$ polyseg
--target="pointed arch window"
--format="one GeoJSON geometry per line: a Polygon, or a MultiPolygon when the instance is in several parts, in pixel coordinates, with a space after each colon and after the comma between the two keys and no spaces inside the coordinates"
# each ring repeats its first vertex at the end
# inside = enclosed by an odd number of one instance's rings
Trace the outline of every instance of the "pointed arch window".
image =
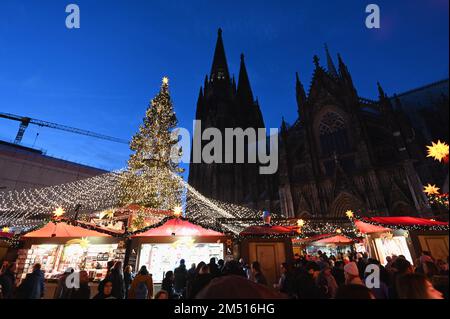
{"type": "Polygon", "coordinates": [[[335,153],[339,155],[347,153],[350,151],[350,145],[348,135],[348,130],[344,118],[339,114],[331,111],[324,114],[320,122],[319,127],[319,135],[322,153],[323,156],[330,156],[335,153]]]}

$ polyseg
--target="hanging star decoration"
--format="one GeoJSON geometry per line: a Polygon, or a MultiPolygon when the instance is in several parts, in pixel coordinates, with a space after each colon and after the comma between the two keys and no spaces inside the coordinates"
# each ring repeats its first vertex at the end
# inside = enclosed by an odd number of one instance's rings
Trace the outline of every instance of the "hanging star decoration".
{"type": "Polygon", "coordinates": [[[182,207],[180,206],[178,206],[174,208],[173,213],[176,218],[180,218],[182,214],[182,207]]]}
{"type": "Polygon", "coordinates": [[[348,218],[351,219],[354,217],[354,212],[350,210],[349,210],[345,213],[348,218]]]}
{"type": "Polygon", "coordinates": [[[427,196],[429,201],[432,205],[434,204],[440,206],[441,206],[447,209],[449,208],[449,198],[448,193],[441,194],[440,192],[440,188],[439,188],[435,185],[428,184],[428,185],[424,187],[424,192],[427,196]]]}
{"type": "Polygon", "coordinates": [[[428,157],[430,157],[440,162],[447,162],[448,164],[449,154],[449,145],[439,140],[438,141],[437,143],[433,142],[431,146],[427,146],[428,152],[427,158],[428,157]]]}
{"type": "Polygon", "coordinates": [[[99,216],[101,218],[99,219],[104,219],[106,217],[108,219],[112,219],[114,216],[114,210],[107,210],[102,212],[101,212],[99,216]]]}
{"type": "Polygon", "coordinates": [[[56,218],[60,218],[65,214],[65,210],[61,207],[56,208],[53,212],[53,216],[56,218]]]}
{"type": "Polygon", "coordinates": [[[440,188],[439,188],[435,185],[428,184],[428,185],[424,187],[424,193],[429,196],[435,195],[439,195],[440,188]]]}
{"type": "Polygon", "coordinates": [[[304,227],[305,223],[306,222],[302,219],[299,219],[297,222],[297,228],[298,226],[297,233],[301,234],[302,232],[302,227],[304,227]]]}
{"type": "Polygon", "coordinates": [[[81,248],[86,249],[90,246],[90,241],[85,237],[84,237],[80,239],[75,239],[71,240],[66,243],[67,246],[72,245],[79,245],[81,248]]]}
{"type": "Polygon", "coordinates": [[[10,228],[8,227],[3,227],[2,230],[3,233],[9,233],[10,232],[10,228]]]}
{"type": "Polygon", "coordinates": [[[187,238],[183,238],[176,241],[172,243],[172,247],[176,249],[181,246],[185,246],[189,248],[192,248],[195,242],[195,239],[188,237],[187,238]]]}

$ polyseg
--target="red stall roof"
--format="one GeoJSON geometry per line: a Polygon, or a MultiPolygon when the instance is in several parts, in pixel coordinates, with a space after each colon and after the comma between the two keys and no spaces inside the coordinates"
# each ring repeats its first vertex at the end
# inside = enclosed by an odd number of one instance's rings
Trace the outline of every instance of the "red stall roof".
{"type": "Polygon", "coordinates": [[[154,228],[142,233],[134,235],[133,237],[165,237],[174,235],[178,236],[203,237],[212,237],[225,236],[223,233],[208,229],[202,227],[191,223],[188,221],[180,219],[169,219],[166,223],[159,227],[154,228]]]}
{"type": "Polygon", "coordinates": [[[297,244],[313,244],[311,245],[320,244],[350,244],[356,242],[353,240],[343,235],[341,235],[335,234],[337,235],[329,234],[320,234],[322,235],[318,235],[307,238],[299,239],[294,239],[293,242],[297,244]]]}
{"type": "Polygon", "coordinates": [[[274,226],[250,226],[240,233],[241,236],[249,236],[254,235],[258,236],[271,235],[285,235],[294,234],[295,232],[294,228],[292,227],[288,227],[276,225],[274,226]]]}
{"type": "Polygon", "coordinates": [[[362,233],[366,233],[383,232],[391,230],[389,226],[400,228],[403,226],[408,227],[417,225],[418,226],[428,227],[439,226],[447,226],[450,224],[447,222],[442,222],[429,219],[413,217],[364,217],[359,220],[356,220],[355,223],[358,228],[362,233]]]}
{"type": "Polygon", "coordinates": [[[67,238],[93,237],[112,237],[109,235],[105,234],[92,230],[87,229],[77,226],[73,226],[66,223],[62,222],[55,224],[51,222],[43,227],[35,231],[25,234],[23,238],[67,238]],[[51,235],[55,234],[55,236],[51,235]]]}
{"type": "Polygon", "coordinates": [[[322,239],[314,242],[314,244],[351,244],[355,242],[351,239],[345,236],[341,235],[337,235],[335,236],[334,236],[322,239]]]}
{"type": "Polygon", "coordinates": [[[13,237],[13,234],[11,233],[7,233],[0,231],[0,238],[9,238],[13,237]]]}

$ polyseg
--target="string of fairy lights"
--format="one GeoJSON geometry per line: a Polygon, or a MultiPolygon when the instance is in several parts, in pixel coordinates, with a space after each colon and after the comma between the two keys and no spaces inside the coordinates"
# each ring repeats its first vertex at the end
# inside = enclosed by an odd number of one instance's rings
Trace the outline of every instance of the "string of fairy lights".
{"type": "MultiPolygon", "coordinates": [[[[77,218],[81,220],[96,217],[104,212],[102,218],[107,217],[104,221],[113,222],[124,217],[114,217],[115,209],[120,207],[121,191],[120,186],[123,170],[68,183],[44,188],[15,191],[0,192],[0,227],[6,227],[10,230],[22,231],[33,228],[45,221],[50,220],[58,209],[63,210],[66,215],[73,214],[76,204],[82,208],[77,218]]],[[[177,174],[171,173],[184,190],[185,202],[185,215],[191,219],[213,227],[217,225],[220,218],[230,219],[261,216],[261,211],[209,199],[200,193],[177,174]]],[[[228,224],[222,226],[232,233],[238,233],[241,228],[228,224]]],[[[158,215],[141,210],[139,214],[156,219],[158,215]]],[[[134,214],[132,210],[127,214],[134,214]]]]}

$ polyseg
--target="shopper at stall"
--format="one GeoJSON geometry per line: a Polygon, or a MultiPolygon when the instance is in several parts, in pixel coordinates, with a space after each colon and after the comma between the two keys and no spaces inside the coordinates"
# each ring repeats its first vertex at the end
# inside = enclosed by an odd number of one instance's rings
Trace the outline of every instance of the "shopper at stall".
{"type": "Polygon", "coordinates": [[[17,293],[17,299],[39,299],[43,298],[45,289],[45,280],[43,271],[41,269],[41,264],[37,263],[33,267],[32,273],[28,274],[22,283],[18,288],[17,293]]]}
{"type": "Polygon", "coordinates": [[[140,269],[137,275],[132,282],[128,295],[128,299],[151,299],[153,296],[153,281],[152,277],[149,273],[145,265],[140,268],[140,269]]]}
{"type": "Polygon", "coordinates": [[[184,295],[187,283],[188,272],[186,268],[185,262],[184,258],[180,260],[180,265],[174,271],[174,286],[175,290],[178,295],[184,295]]]}
{"type": "Polygon", "coordinates": [[[129,297],[128,296],[128,293],[132,282],[134,278],[133,268],[131,265],[127,265],[129,266],[125,267],[124,274],[124,278],[125,294],[125,298],[129,297]]]}
{"type": "Polygon", "coordinates": [[[391,285],[389,291],[389,295],[391,299],[398,299],[398,285],[399,287],[398,279],[402,276],[407,274],[414,273],[414,270],[410,262],[408,261],[403,257],[398,256],[393,262],[391,268],[393,273],[392,278],[391,285]]]}
{"type": "Polygon", "coordinates": [[[249,279],[251,278],[251,271],[250,267],[245,261],[243,258],[240,258],[239,263],[241,266],[241,267],[245,273],[248,280],[249,279]]]}
{"type": "Polygon", "coordinates": [[[219,259],[221,260],[218,260],[217,265],[218,263],[219,272],[221,273],[223,272],[224,264],[225,266],[225,261],[223,259],[219,259]]]}
{"type": "Polygon", "coordinates": [[[2,292],[3,298],[4,299],[12,299],[14,295],[15,291],[15,278],[16,274],[15,273],[16,266],[16,263],[6,264],[0,273],[0,284],[2,292]]]}
{"type": "Polygon", "coordinates": [[[192,265],[191,263],[191,267],[188,271],[188,273],[187,280],[188,282],[194,278],[196,274],[196,265],[194,262],[192,265]]]}
{"type": "Polygon", "coordinates": [[[71,268],[67,268],[64,273],[59,276],[58,281],[57,287],[54,294],[53,299],[69,299],[70,297],[71,288],[67,287],[67,278],[75,271],[71,268]]]}
{"type": "Polygon", "coordinates": [[[70,299],[81,300],[90,299],[91,294],[91,290],[89,286],[89,277],[88,272],[83,270],[79,272],[79,286],[77,289],[76,287],[71,289],[70,295],[70,299]]]}
{"type": "Polygon", "coordinates": [[[114,267],[115,263],[114,261],[108,261],[107,264],[107,272],[105,278],[101,281],[100,282],[98,286],[98,292],[101,292],[103,290],[103,286],[105,281],[110,279],[110,275],[113,267],[114,267]]]}
{"type": "Polygon", "coordinates": [[[173,271],[168,271],[167,273],[166,271],[165,277],[162,282],[161,288],[169,293],[169,299],[178,299],[178,296],[175,291],[174,282],[174,275],[173,271]]]}
{"type": "Polygon", "coordinates": [[[198,273],[194,279],[190,284],[187,291],[187,299],[194,299],[196,296],[213,278],[209,271],[209,266],[204,263],[200,263],[201,268],[200,268],[198,273]]]}
{"type": "Polygon", "coordinates": [[[361,279],[359,271],[357,264],[353,261],[344,266],[345,284],[348,285],[361,285],[365,286],[361,279]]]}
{"type": "Polygon", "coordinates": [[[416,273],[408,273],[401,276],[397,279],[398,284],[397,287],[398,299],[443,299],[442,293],[435,289],[431,283],[424,275],[416,273]]]}
{"type": "Polygon", "coordinates": [[[449,276],[449,267],[448,263],[441,259],[438,259],[436,263],[438,267],[439,271],[439,274],[442,276],[449,276]]]}
{"type": "Polygon", "coordinates": [[[216,260],[214,257],[210,259],[210,263],[208,265],[210,274],[214,277],[216,277],[220,276],[220,272],[219,267],[216,262],[216,260]]]}
{"type": "Polygon", "coordinates": [[[320,291],[321,291],[321,295],[322,295],[327,299],[331,299],[335,297],[338,287],[338,285],[336,281],[331,272],[331,267],[329,266],[325,266],[321,271],[316,281],[316,284],[320,291]]]}
{"type": "Polygon", "coordinates": [[[125,297],[125,287],[123,270],[121,261],[117,261],[114,265],[109,276],[109,280],[112,281],[113,285],[113,289],[112,294],[116,299],[124,299],[125,297]]]}
{"type": "Polygon", "coordinates": [[[262,273],[260,264],[258,261],[254,261],[251,266],[252,274],[253,281],[256,283],[267,286],[267,281],[263,273],[262,273]]]}
{"type": "Polygon", "coordinates": [[[113,287],[114,289],[113,283],[111,280],[107,279],[105,279],[103,283],[102,290],[92,299],[117,299],[113,294],[113,287]]]}
{"type": "Polygon", "coordinates": [[[341,286],[345,284],[344,264],[343,260],[337,260],[335,263],[334,267],[332,269],[332,274],[335,279],[338,286],[341,286]]]}
{"type": "Polygon", "coordinates": [[[316,262],[312,261],[308,261],[298,272],[295,288],[299,299],[322,299],[325,297],[321,293],[316,284],[316,279],[319,273],[319,267],[316,262]]]}
{"type": "Polygon", "coordinates": [[[280,267],[281,275],[281,276],[278,283],[274,284],[274,288],[278,290],[278,291],[287,295],[292,298],[294,297],[295,293],[293,277],[292,273],[288,264],[286,263],[282,263],[280,267]]]}

